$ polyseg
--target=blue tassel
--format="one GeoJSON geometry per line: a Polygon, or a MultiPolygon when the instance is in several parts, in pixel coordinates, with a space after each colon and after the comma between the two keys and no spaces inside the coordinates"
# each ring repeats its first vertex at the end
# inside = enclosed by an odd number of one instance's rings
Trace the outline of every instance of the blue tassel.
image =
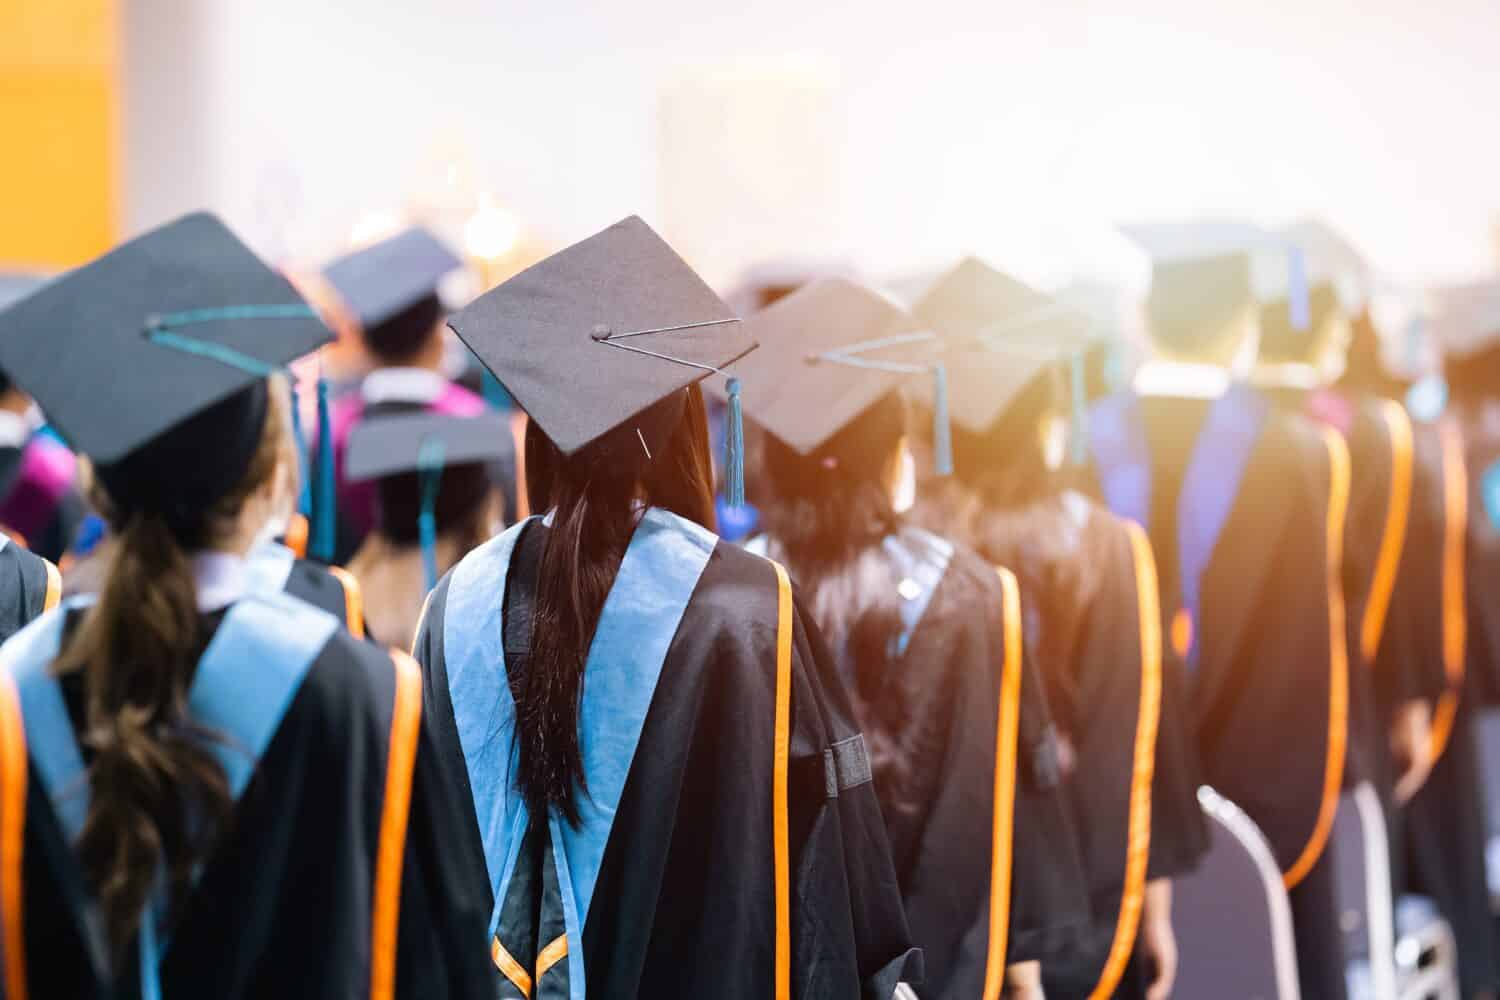
{"type": "Polygon", "coordinates": [[[951,475],[953,471],[953,463],[946,368],[944,364],[938,363],[932,369],[934,378],[933,449],[934,473],[939,476],[951,475]]]}
{"type": "Polygon", "coordinates": [[[731,377],[727,381],[728,405],[726,456],[726,499],[730,508],[741,508],[745,502],[743,422],[741,398],[741,384],[739,378],[731,377]]]}
{"type": "Polygon", "coordinates": [[[1304,254],[1300,247],[1293,247],[1289,249],[1288,300],[1289,320],[1293,329],[1302,332],[1308,331],[1310,324],[1309,296],[1304,254]]]}
{"type": "Polygon", "coordinates": [[[422,555],[426,590],[430,592],[438,583],[436,555],[437,534],[435,512],[445,459],[443,441],[435,438],[423,442],[419,449],[418,460],[419,492],[418,534],[422,555]]]}
{"type": "Polygon", "coordinates": [[[1084,356],[1080,353],[1074,353],[1070,362],[1071,423],[1069,437],[1070,458],[1073,465],[1080,467],[1087,463],[1087,390],[1085,376],[1084,356]]]}
{"type": "Polygon", "coordinates": [[[513,409],[513,402],[509,394],[499,380],[486,367],[483,371],[481,385],[483,398],[492,409],[506,411],[513,409]]]}
{"type": "Polygon", "coordinates": [[[337,515],[336,510],[335,447],[331,425],[327,381],[320,373],[317,383],[317,407],[319,434],[318,466],[312,499],[313,513],[310,548],[311,557],[328,564],[332,562],[336,547],[337,515]]]}
{"type": "Polygon", "coordinates": [[[288,376],[291,399],[291,423],[295,443],[299,488],[298,513],[305,517],[310,517],[312,510],[312,486],[308,461],[308,453],[304,430],[302,423],[298,379],[294,373],[288,376]]]}

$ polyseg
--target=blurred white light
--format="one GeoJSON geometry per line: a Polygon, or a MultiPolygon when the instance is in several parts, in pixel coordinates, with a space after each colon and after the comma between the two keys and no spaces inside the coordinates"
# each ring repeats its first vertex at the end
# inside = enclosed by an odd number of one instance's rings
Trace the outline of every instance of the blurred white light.
{"type": "Polygon", "coordinates": [[[470,256],[483,260],[492,260],[500,258],[513,251],[520,239],[520,225],[512,214],[499,206],[491,195],[483,193],[480,197],[480,206],[464,227],[464,246],[470,256]]]}
{"type": "Polygon", "coordinates": [[[404,221],[400,214],[387,210],[365,212],[355,223],[350,232],[349,241],[351,248],[358,248],[369,245],[396,234],[403,228],[404,221]]]}

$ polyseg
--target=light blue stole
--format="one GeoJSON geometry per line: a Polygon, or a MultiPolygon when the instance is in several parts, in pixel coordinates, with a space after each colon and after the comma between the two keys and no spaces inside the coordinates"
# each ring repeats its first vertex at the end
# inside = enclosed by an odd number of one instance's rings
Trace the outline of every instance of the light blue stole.
{"type": "MultiPolygon", "coordinates": [[[[274,592],[245,597],[230,607],[198,665],[189,693],[189,713],[194,722],[220,737],[211,748],[225,772],[232,800],[238,801],[311,666],[341,624],[334,616],[289,597],[274,592]]],[[[88,812],[90,791],[83,759],[59,682],[50,669],[59,651],[67,613],[94,602],[92,596],[79,596],[43,615],[0,647],[0,668],[9,672],[17,684],[28,751],[66,840],[76,844],[88,812]]],[[[159,966],[169,942],[160,936],[164,902],[159,896],[144,915],[139,936],[142,1000],[160,999],[159,966]]],[[[111,979],[101,925],[93,912],[78,915],[90,956],[102,980],[111,979]]]]}
{"type": "MultiPolygon", "coordinates": [[[[1177,529],[1180,602],[1191,620],[1194,637],[1198,632],[1202,578],[1236,500],[1249,461],[1270,408],[1266,399],[1251,387],[1237,383],[1212,403],[1192,449],[1177,503],[1177,529]]],[[[1112,511],[1149,529],[1152,486],[1150,452],[1139,396],[1129,390],[1096,402],[1089,415],[1089,448],[1101,482],[1105,501],[1112,511]]],[[[1188,671],[1196,670],[1199,645],[1195,637],[1187,653],[1188,671]]]]}
{"type": "MultiPolygon", "coordinates": [[[[554,812],[547,821],[565,919],[570,1000],[583,1000],[587,992],[582,934],[613,823],[665,658],[689,601],[719,539],[712,532],[664,510],[649,507],[642,516],[605,603],[586,660],[578,735],[587,790],[577,792],[580,823],[574,828],[554,812]]],[[[468,773],[494,899],[488,934],[493,939],[530,816],[515,783],[518,755],[515,738],[515,712],[504,653],[503,601],[513,549],[527,521],[520,523],[468,555],[452,572],[442,625],[444,659],[457,730],[468,773]]]]}

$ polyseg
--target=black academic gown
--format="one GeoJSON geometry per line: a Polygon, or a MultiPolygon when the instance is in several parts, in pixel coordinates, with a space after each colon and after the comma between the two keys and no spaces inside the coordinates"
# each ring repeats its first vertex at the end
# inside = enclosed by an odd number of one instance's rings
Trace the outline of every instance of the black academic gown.
{"type": "Polygon", "coordinates": [[[1189,741],[1178,665],[1150,656],[1142,630],[1160,623],[1141,617],[1156,606],[1156,572],[1148,541],[1133,542],[1128,524],[1081,494],[1070,491],[1009,511],[988,510],[978,516],[974,535],[986,558],[1013,568],[1021,579],[1028,646],[1034,650],[1069,761],[1064,781],[1090,894],[1091,926],[1077,948],[1043,963],[1048,996],[1086,996],[1099,984],[1113,947],[1132,957],[1122,970],[1109,969],[1117,997],[1142,996],[1151,976],[1133,950],[1138,925],[1122,906],[1127,896],[1137,904],[1146,880],[1173,877],[1189,871],[1207,846],[1206,827],[1195,794],[1201,781],[1195,746],[1189,741]],[[1130,829],[1133,808],[1147,819],[1144,867],[1131,856],[1130,829]],[[1154,735],[1151,754],[1143,763],[1152,780],[1137,789],[1137,741],[1144,723],[1154,735]]]}
{"type": "MultiPolygon", "coordinates": [[[[583,965],[589,997],[667,997],[762,998],[774,995],[773,745],[779,585],[772,564],[721,541],[713,547],[668,648],[611,825],[582,932],[583,965]]],[[[913,952],[878,804],[868,778],[858,777],[859,735],[842,692],[826,683],[831,670],[822,640],[799,604],[793,607],[789,815],[792,997],[889,997],[899,981],[920,979],[920,956],[913,952]]],[[[533,878],[543,926],[522,926],[537,913],[505,912],[495,940],[527,985],[538,968],[535,996],[550,994],[556,975],[572,976],[570,959],[552,965],[542,941],[555,942],[560,925],[541,898],[557,894],[533,827],[506,898],[526,895],[533,878]]],[[[426,676],[425,706],[441,757],[463,785],[471,789],[451,698],[444,632],[453,581],[462,564],[433,590],[414,648],[426,676]]],[[[546,527],[535,518],[520,528],[503,598],[506,667],[515,675],[525,668],[528,623],[546,527]]],[[[472,797],[463,832],[446,846],[470,885],[494,902],[472,797]]],[[[512,979],[498,996],[521,996],[512,979]]]]}
{"type": "Polygon", "coordinates": [[[1409,890],[1432,897],[1455,933],[1462,995],[1500,988],[1500,970],[1486,879],[1484,806],[1474,721],[1492,665],[1488,661],[1487,619],[1493,616],[1488,578],[1463,565],[1472,552],[1484,559],[1483,497],[1472,492],[1471,478],[1483,478],[1483,465],[1470,471],[1466,450],[1482,461],[1482,452],[1463,445],[1464,409],[1435,423],[1416,423],[1416,456],[1429,487],[1414,498],[1414,520],[1426,554],[1417,573],[1428,607],[1424,662],[1429,676],[1446,679],[1434,713],[1434,739],[1440,754],[1426,783],[1403,810],[1409,890]],[[1470,635],[1477,646],[1466,650],[1470,635]],[[1467,627],[1472,610],[1475,627],[1467,627]]]}
{"type": "MultiPolygon", "coordinates": [[[[1330,532],[1342,528],[1347,489],[1347,452],[1338,436],[1303,419],[1269,409],[1248,438],[1246,461],[1200,578],[1197,617],[1187,629],[1179,612],[1184,602],[1178,517],[1195,518],[1203,512],[1178,510],[1190,461],[1211,413],[1230,401],[1121,395],[1106,404],[1130,408],[1140,418],[1149,482],[1147,526],[1159,569],[1166,644],[1180,657],[1191,651],[1196,661],[1186,674],[1187,699],[1205,781],[1245,810],[1261,829],[1290,884],[1303,996],[1339,999],[1345,995],[1342,943],[1329,864],[1320,864],[1341,785],[1347,735],[1347,654],[1341,586],[1331,574],[1341,549],[1330,545],[1330,532]]],[[[1096,469],[1109,439],[1090,422],[1096,469]]],[[[1206,443],[1204,452],[1220,463],[1228,440],[1206,443]]],[[[1255,408],[1247,388],[1231,388],[1246,409],[1255,408]]],[[[1098,495],[1109,498],[1102,473],[1098,495]]]]}
{"type": "Polygon", "coordinates": [[[0,642],[4,641],[42,613],[57,603],[61,597],[61,579],[56,567],[44,558],[13,543],[0,541],[0,642]]]}
{"type": "MultiPolygon", "coordinates": [[[[171,938],[160,972],[164,997],[281,998],[370,997],[374,876],[381,835],[396,676],[388,655],[335,630],[304,678],[184,909],[170,920],[171,938]]],[[[492,999],[498,985],[483,942],[487,904],[449,848],[461,838],[459,797],[439,763],[440,755],[424,725],[418,734],[402,866],[394,997],[492,999]]],[[[86,896],[79,863],[67,844],[33,764],[28,782],[24,858],[24,927],[30,996],[133,1000],[140,995],[135,947],[111,984],[98,981],[78,928],[86,896]]],[[[63,689],[75,722],[81,718],[83,696],[75,676],[63,689]]],[[[217,629],[223,613],[205,617],[206,629],[217,629]]],[[[69,611],[68,628],[76,625],[79,613],[69,611]]]]}
{"type": "Polygon", "coordinates": [[[287,593],[334,615],[344,621],[346,627],[357,639],[366,637],[362,593],[358,581],[348,570],[334,566],[329,566],[307,559],[297,559],[288,575],[283,589],[287,593]]]}

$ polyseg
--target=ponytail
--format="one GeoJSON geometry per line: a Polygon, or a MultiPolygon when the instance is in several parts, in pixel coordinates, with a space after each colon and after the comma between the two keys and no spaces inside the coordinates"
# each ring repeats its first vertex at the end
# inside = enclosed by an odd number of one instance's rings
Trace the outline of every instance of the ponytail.
{"type": "Polygon", "coordinates": [[[606,599],[640,517],[639,503],[660,507],[707,527],[714,527],[711,462],[701,389],[694,385],[572,454],[565,457],[534,420],[528,423],[526,442],[527,489],[532,509],[553,511],[539,565],[526,668],[512,672],[510,683],[517,710],[518,785],[533,817],[543,817],[549,808],[558,809],[571,825],[580,821],[574,789],[586,789],[577,729],[587,654],[606,599]]]}
{"type": "Polygon", "coordinates": [[[138,931],[164,862],[169,906],[178,911],[192,885],[193,873],[227,822],[232,806],[227,779],[211,748],[217,737],[195,725],[188,711],[189,680],[208,637],[199,614],[190,551],[211,545],[233,529],[245,500],[274,476],[278,463],[286,460],[286,405],[280,394],[273,393],[263,435],[241,483],[208,509],[186,517],[143,510],[126,515],[114,514],[108,495],[96,483],[94,500],[114,529],[111,561],[100,596],[65,642],[54,666],[57,675],[81,674],[85,693],[85,712],[81,740],[88,756],[89,808],[77,846],[87,878],[100,905],[113,954],[118,959],[138,931]]]}

